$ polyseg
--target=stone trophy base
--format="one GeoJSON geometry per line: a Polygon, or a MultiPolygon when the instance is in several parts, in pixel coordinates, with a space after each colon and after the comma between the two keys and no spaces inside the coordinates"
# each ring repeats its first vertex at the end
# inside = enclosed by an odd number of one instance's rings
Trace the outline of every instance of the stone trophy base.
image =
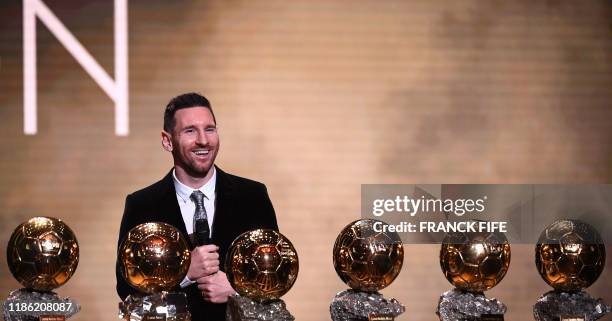
{"type": "Polygon", "coordinates": [[[55,292],[38,292],[22,288],[11,292],[3,305],[3,313],[5,321],[23,321],[56,320],[64,320],[71,317],[80,311],[80,306],[75,300],[68,298],[60,298],[55,292]]]}
{"type": "Polygon", "coordinates": [[[187,308],[186,294],[181,292],[163,292],[145,296],[133,295],[128,296],[124,301],[119,303],[119,318],[128,321],[191,321],[191,315],[187,308]]]}
{"type": "Polygon", "coordinates": [[[259,303],[248,298],[241,296],[238,294],[234,294],[228,298],[226,313],[226,321],[294,321],[295,319],[286,308],[284,301],[280,300],[273,301],[269,303],[259,303]]]}
{"type": "Polygon", "coordinates": [[[345,290],[337,294],[334,298],[330,306],[330,312],[333,321],[362,321],[375,320],[379,321],[386,320],[392,320],[396,317],[405,312],[405,307],[393,298],[388,300],[381,294],[377,292],[370,293],[352,290],[345,290]]]}
{"type": "Polygon", "coordinates": [[[596,299],[592,297],[587,293],[583,291],[575,292],[551,291],[546,293],[539,298],[534,306],[534,317],[536,321],[550,321],[569,320],[592,321],[597,320],[601,318],[612,311],[612,307],[605,304],[602,299],[596,299]]]}
{"type": "Polygon", "coordinates": [[[473,293],[455,288],[446,292],[441,295],[436,313],[439,317],[441,321],[465,321],[488,320],[503,320],[503,316],[507,310],[506,306],[495,298],[489,299],[482,293],[473,293]]]}

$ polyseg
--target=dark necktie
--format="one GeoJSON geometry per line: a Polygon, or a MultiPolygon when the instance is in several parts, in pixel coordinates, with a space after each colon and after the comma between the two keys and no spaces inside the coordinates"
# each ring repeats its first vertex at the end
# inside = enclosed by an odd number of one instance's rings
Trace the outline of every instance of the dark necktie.
{"type": "Polygon", "coordinates": [[[194,202],[196,206],[193,219],[193,229],[195,238],[195,242],[197,246],[205,245],[210,243],[210,232],[208,223],[206,210],[204,205],[204,201],[205,195],[201,191],[197,190],[190,195],[190,199],[194,202]]]}

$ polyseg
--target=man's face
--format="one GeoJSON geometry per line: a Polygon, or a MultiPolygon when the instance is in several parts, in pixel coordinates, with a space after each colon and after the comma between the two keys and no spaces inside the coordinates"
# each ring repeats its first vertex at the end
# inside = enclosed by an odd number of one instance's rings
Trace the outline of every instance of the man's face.
{"type": "Polygon", "coordinates": [[[174,116],[175,122],[174,128],[171,133],[162,132],[164,144],[171,142],[171,149],[173,156],[175,166],[183,169],[189,175],[195,178],[205,177],[213,165],[219,148],[219,138],[215,122],[212,114],[208,108],[200,107],[191,107],[177,110],[174,116]]]}

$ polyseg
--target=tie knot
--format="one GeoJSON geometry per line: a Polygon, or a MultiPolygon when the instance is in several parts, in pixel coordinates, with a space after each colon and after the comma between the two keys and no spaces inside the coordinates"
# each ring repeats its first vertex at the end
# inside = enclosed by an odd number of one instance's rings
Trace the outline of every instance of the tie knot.
{"type": "Polygon", "coordinates": [[[190,195],[190,199],[192,199],[196,204],[203,203],[205,196],[206,195],[201,192],[202,191],[196,190],[190,195]]]}

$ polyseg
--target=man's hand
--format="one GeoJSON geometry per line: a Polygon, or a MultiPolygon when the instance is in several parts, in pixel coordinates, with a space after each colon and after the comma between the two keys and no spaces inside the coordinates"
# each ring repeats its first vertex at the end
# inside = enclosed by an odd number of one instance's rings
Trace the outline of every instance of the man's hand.
{"type": "Polygon", "coordinates": [[[191,253],[191,260],[189,268],[187,275],[187,278],[192,281],[197,280],[203,277],[209,276],[219,271],[219,255],[217,252],[219,248],[216,245],[210,244],[208,245],[200,246],[195,248],[191,253]]]}
{"type": "Polygon", "coordinates": [[[204,300],[209,302],[216,303],[223,303],[227,302],[229,296],[235,293],[228,280],[226,274],[222,271],[220,271],[215,274],[208,276],[203,277],[197,280],[198,288],[202,293],[204,300]]]}

